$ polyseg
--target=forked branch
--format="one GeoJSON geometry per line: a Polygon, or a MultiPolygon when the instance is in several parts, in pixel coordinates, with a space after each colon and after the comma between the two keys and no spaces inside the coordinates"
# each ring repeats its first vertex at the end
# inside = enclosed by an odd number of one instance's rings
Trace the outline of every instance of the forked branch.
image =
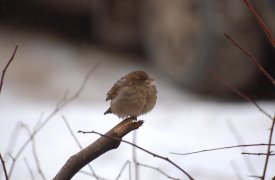
{"type": "Polygon", "coordinates": [[[85,148],[76,154],[70,157],[67,161],[54,178],[54,180],[61,180],[70,179],[82,168],[86,165],[106,152],[110,150],[115,149],[119,146],[121,142],[121,138],[123,137],[130,132],[134,130],[139,128],[143,123],[143,121],[135,121],[134,122],[132,118],[126,118],[121,122],[105,134],[105,136],[102,136],[96,140],[96,141],[85,148]],[[109,137],[114,137],[112,138],[107,138],[109,137]]]}

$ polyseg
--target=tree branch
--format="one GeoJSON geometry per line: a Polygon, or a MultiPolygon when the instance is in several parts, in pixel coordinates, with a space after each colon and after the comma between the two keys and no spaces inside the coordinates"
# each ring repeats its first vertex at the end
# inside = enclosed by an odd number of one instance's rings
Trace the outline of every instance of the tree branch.
{"type": "Polygon", "coordinates": [[[6,65],[2,72],[0,86],[0,94],[2,89],[4,78],[6,71],[13,60],[19,45],[17,44],[15,47],[14,51],[10,59],[6,65]]]}
{"type": "Polygon", "coordinates": [[[1,162],[4,172],[6,180],[10,179],[8,177],[8,176],[5,164],[5,162],[0,152],[0,158],[1,162]]]}
{"type": "MultiPolygon", "coordinates": [[[[62,116],[63,119],[66,125],[70,132],[70,133],[78,146],[81,151],[83,148],[83,147],[78,140],[69,124],[65,117],[66,116],[62,116]]],[[[93,177],[95,177],[97,180],[102,179],[100,180],[106,179],[101,177],[100,177],[96,174],[94,170],[90,164],[88,164],[88,166],[91,172],[93,177]]]]}
{"type": "Polygon", "coordinates": [[[131,162],[128,160],[127,160],[122,167],[119,173],[115,179],[115,180],[119,180],[120,177],[127,165],[129,166],[129,180],[131,180],[131,162]]]}
{"type": "Polygon", "coordinates": [[[255,107],[267,117],[271,120],[273,119],[271,115],[269,114],[263,109],[251,98],[240,91],[232,85],[227,81],[225,80],[220,76],[212,70],[208,68],[208,72],[212,75],[218,79],[226,86],[230,89],[240,97],[242,98],[248,102],[252,103],[255,107]]]}
{"type": "MultiPolygon", "coordinates": [[[[243,152],[240,154],[247,155],[254,155],[259,156],[264,155],[265,156],[268,154],[266,153],[251,153],[247,152],[243,152]]],[[[268,155],[273,156],[275,155],[275,153],[271,153],[268,155]]]]}
{"type": "Polygon", "coordinates": [[[105,136],[102,136],[96,140],[96,141],[85,148],[76,154],[70,157],[67,161],[54,178],[54,180],[65,180],[70,179],[82,168],[90,162],[97,158],[106,152],[110,150],[115,149],[120,145],[121,139],[123,137],[130,132],[134,130],[139,128],[143,123],[143,121],[142,120],[138,121],[133,121],[133,119],[131,118],[126,118],[121,122],[105,134],[105,136]],[[107,138],[109,137],[114,137],[112,138],[107,138]]]}
{"type": "Polygon", "coordinates": [[[170,152],[171,154],[180,155],[188,155],[201,153],[206,152],[213,151],[222,150],[235,148],[244,147],[263,146],[275,146],[275,144],[266,144],[263,143],[259,144],[247,144],[239,145],[229,146],[214,148],[210,149],[206,149],[198,151],[191,152],[185,153],[170,152]]]}
{"type": "Polygon", "coordinates": [[[86,75],[84,79],[79,88],[71,97],[67,98],[67,91],[65,94],[62,100],[57,104],[55,108],[40,124],[31,135],[22,145],[19,149],[15,156],[14,155],[13,161],[10,168],[9,175],[8,173],[9,178],[11,177],[13,170],[15,166],[16,161],[20,156],[28,145],[32,140],[32,138],[36,136],[45,126],[54,116],[69,104],[79,97],[87,83],[89,78],[91,75],[97,68],[99,64],[99,62],[97,62],[90,70],[86,75]]]}
{"type": "Polygon", "coordinates": [[[274,48],[275,46],[275,39],[272,35],[272,34],[269,29],[265,24],[264,22],[259,16],[256,12],[255,10],[248,0],[243,0],[244,3],[252,14],[256,19],[258,22],[258,23],[264,31],[266,34],[268,38],[273,46],[274,48]]]}
{"type": "Polygon", "coordinates": [[[228,39],[237,47],[248,57],[249,57],[249,60],[253,63],[254,63],[257,69],[273,84],[274,87],[275,85],[275,81],[269,73],[267,72],[266,71],[257,61],[251,54],[242,47],[241,47],[239,43],[238,43],[226,33],[224,33],[225,37],[228,39]]]}
{"type": "Polygon", "coordinates": [[[166,176],[167,179],[180,180],[179,178],[175,178],[169,175],[159,168],[158,168],[144,164],[140,163],[137,162],[138,167],[139,166],[142,166],[148,168],[153,169],[157,171],[163,175],[166,176]]]}
{"type": "Polygon", "coordinates": [[[85,133],[92,133],[97,134],[103,137],[105,137],[116,140],[116,141],[120,141],[130,145],[136,148],[153,156],[154,157],[164,160],[168,162],[185,174],[190,180],[193,180],[194,178],[178,165],[167,157],[162,156],[154,153],[148,150],[137,145],[125,140],[123,140],[119,138],[106,135],[106,134],[104,135],[100,133],[93,131],[88,132],[80,131],[78,132],[85,133]]]}
{"type": "Polygon", "coordinates": [[[271,151],[271,147],[273,134],[275,123],[275,115],[273,118],[272,124],[270,129],[269,138],[266,156],[265,163],[263,171],[262,179],[265,179],[266,171],[267,171],[268,163],[271,151]]]}

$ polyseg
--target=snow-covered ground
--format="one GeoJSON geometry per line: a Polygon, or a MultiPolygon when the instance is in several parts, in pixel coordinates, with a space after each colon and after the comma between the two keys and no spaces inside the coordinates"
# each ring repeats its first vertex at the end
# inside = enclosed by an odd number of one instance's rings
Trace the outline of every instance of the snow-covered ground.
{"type": "MultiPolygon", "coordinates": [[[[114,115],[102,115],[108,107],[110,102],[105,102],[106,93],[116,80],[130,71],[142,69],[149,73],[154,78],[158,91],[158,102],[152,113],[139,117],[145,121],[143,126],[137,130],[137,144],[155,153],[168,157],[189,173],[196,179],[210,180],[220,180],[245,179],[250,175],[262,175],[265,156],[255,156],[241,155],[241,152],[266,152],[266,148],[239,148],[209,152],[185,156],[174,155],[169,152],[182,153],[206,149],[241,144],[267,143],[268,139],[268,129],[272,122],[252,105],[246,102],[232,103],[207,100],[195,96],[184,91],[165,79],[149,65],[142,60],[129,55],[123,55],[105,51],[87,44],[73,45],[50,35],[30,33],[21,34],[16,31],[1,29],[0,34],[0,64],[2,68],[10,57],[16,43],[20,45],[14,61],[9,68],[5,80],[3,90],[0,96],[0,153],[6,156],[7,151],[12,150],[11,156],[14,156],[23,143],[28,138],[28,134],[23,128],[14,130],[20,122],[25,124],[32,130],[38,122],[43,122],[51,113],[67,91],[69,97],[74,94],[81,84],[87,72],[98,62],[100,63],[98,67],[93,73],[79,98],[69,104],[52,117],[45,127],[35,137],[35,145],[42,170],[48,179],[52,179],[68,158],[79,150],[61,116],[65,116],[74,131],[84,130],[104,133],[121,121],[114,115]],[[18,135],[16,141],[9,147],[13,134],[18,135]]],[[[124,163],[128,160],[132,160],[132,147],[122,143],[118,149],[110,151],[92,162],[93,167],[99,176],[114,180],[124,163]]],[[[28,161],[36,179],[40,179],[34,159],[31,143],[17,161],[11,179],[32,179],[23,159],[28,161]]],[[[188,179],[183,173],[167,162],[153,157],[137,149],[137,159],[141,163],[159,168],[171,176],[180,179],[188,179]]],[[[152,169],[140,167],[140,180],[147,180],[152,179],[157,180],[168,179],[164,175],[152,169]]],[[[84,147],[93,142],[99,136],[91,134],[75,134],[78,139],[84,147]]],[[[258,104],[272,116],[275,111],[275,101],[259,101],[258,104]]],[[[275,162],[274,157],[270,157],[267,179],[271,179],[274,175],[275,162]]],[[[79,173],[72,179],[94,179],[84,174],[79,173]]],[[[128,170],[125,170],[120,179],[129,179],[128,170]]],[[[7,157],[7,168],[10,170],[11,158],[7,157]]],[[[132,141],[132,132],[123,139],[132,141]]],[[[89,168],[85,167],[85,171],[89,172],[89,168]]]]}

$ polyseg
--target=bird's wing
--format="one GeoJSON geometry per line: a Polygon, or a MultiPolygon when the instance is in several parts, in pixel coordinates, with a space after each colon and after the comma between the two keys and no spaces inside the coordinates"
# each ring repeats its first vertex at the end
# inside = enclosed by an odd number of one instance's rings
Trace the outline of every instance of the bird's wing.
{"type": "Polygon", "coordinates": [[[118,94],[119,90],[121,89],[123,84],[125,84],[126,79],[127,78],[123,77],[121,79],[117,81],[109,91],[107,94],[106,101],[114,99],[118,94]]]}
{"type": "Polygon", "coordinates": [[[117,96],[119,87],[117,85],[116,87],[116,83],[110,90],[107,94],[106,101],[111,100],[115,98],[117,96]]]}

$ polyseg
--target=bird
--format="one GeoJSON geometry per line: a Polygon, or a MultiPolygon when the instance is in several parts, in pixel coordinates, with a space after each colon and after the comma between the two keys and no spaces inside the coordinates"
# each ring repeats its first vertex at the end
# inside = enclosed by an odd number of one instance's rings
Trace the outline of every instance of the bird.
{"type": "Polygon", "coordinates": [[[137,120],[137,117],[143,114],[150,112],[154,107],[156,103],[157,97],[157,91],[156,87],[153,83],[154,79],[152,79],[146,72],[138,70],[140,71],[133,71],[122,77],[114,84],[107,94],[106,101],[111,101],[110,106],[104,114],[105,115],[111,113],[115,114],[120,118],[132,117],[135,120],[137,120]]]}

